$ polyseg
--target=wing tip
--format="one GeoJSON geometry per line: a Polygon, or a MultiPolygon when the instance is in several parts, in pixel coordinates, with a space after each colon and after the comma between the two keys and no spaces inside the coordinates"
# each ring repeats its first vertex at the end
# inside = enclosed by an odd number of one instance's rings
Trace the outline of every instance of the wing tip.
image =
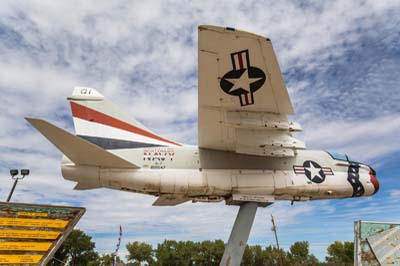
{"type": "Polygon", "coordinates": [[[32,125],[36,127],[35,125],[39,123],[48,123],[45,120],[37,118],[29,117],[24,117],[24,119],[32,125]]]}
{"type": "Polygon", "coordinates": [[[24,117],[25,120],[30,123],[36,120],[38,120],[38,119],[31,117],[24,117]]]}
{"type": "Polygon", "coordinates": [[[248,36],[255,37],[259,39],[264,40],[268,42],[272,43],[271,39],[267,37],[251,32],[239,29],[235,27],[229,26],[223,26],[209,25],[206,24],[202,25],[198,25],[198,30],[200,31],[204,30],[215,31],[221,33],[228,33],[235,34],[239,36],[248,36]]]}

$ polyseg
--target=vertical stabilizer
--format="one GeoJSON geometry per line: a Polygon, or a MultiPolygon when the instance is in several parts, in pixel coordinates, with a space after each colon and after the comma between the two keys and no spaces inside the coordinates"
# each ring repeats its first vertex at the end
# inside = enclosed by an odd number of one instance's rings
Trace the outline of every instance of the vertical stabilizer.
{"type": "Polygon", "coordinates": [[[137,148],[161,146],[181,146],[181,144],[162,137],[154,133],[148,129],[139,122],[124,113],[117,107],[109,101],[102,95],[94,89],[85,87],[75,87],[72,94],[68,99],[70,102],[76,134],[84,139],[97,145],[105,149],[116,149],[137,148]]]}

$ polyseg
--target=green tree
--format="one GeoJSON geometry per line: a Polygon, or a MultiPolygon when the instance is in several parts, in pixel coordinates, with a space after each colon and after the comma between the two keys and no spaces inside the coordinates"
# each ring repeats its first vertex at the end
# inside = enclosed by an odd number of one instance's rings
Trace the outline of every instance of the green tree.
{"type": "Polygon", "coordinates": [[[177,253],[177,247],[178,245],[176,241],[172,240],[164,240],[164,242],[162,243],[157,245],[157,249],[155,251],[156,258],[157,260],[157,264],[155,265],[164,266],[170,266],[174,265],[174,262],[179,260],[179,259],[176,253],[177,253]]]}
{"type": "Polygon", "coordinates": [[[287,254],[284,250],[280,249],[279,250],[275,247],[271,246],[267,246],[263,252],[263,265],[268,266],[280,266],[280,258],[281,256],[282,260],[284,266],[288,266],[290,265],[288,261],[287,254]]]}
{"type": "Polygon", "coordinates": [[[258,245],[254,246],[249,246],[247,245],[244,252],[243,257],[241,264],[241,266],[247,266],[260,265],[264,265],[265,262],[265,258],[264,253],[262,247],[258,245]]]}
{"type": "Polygon", "coordinates": [[[67,265],[76,266],[91,266],[98,265],[98,255],[95,251],[95,243],[91,241],[91,237],[87,235],[81,230],[73,230],[55,254],[54,258],[49,265],[61,265],[60,261],[70,263],[67,265]]]}
{"type": "MultiPolygon", "coordinates": [[[[98,266],[109,266],[113,265],[114,258],[113,254],[103,254],[98,260],[98,266]]],[[[119,256],[118,255],[116,260],[117,262],[117,266],[121,266],[125,265],[121,260],[119,256]]]]}
{"type": "Polygon", "coordinates": [[[193,248],[193,261],[194,265],[199,266],[218,266],[222,257],[224,250],[224,242],[221,240],[217,240],[215,241],[204,241],[200,243],[194,243],[193,248]]]}
{"type": "Polygon", "coordinates": [[[194,265],[195,259],[195,251],[199,250],[198,245],[190,241],[179,241],[179,242],[172,240],[165,240],[162,244],[158,244],[156,251],[155,249],[156,261],[157,263],[154,265],[165,266],[187,266],[194,265]]]}
{"type": "Polygon", "coordinates": [[[354,246],[353,242],[345,242],[335,241],[334,243],[330,245],[327,249],[328,255],[326,258],[326,265],[329,266],[339,265],[346,266],[352,266],[354,263],[354,246]]]}
{"type": "Polygon", "coordinates": [[[128,261],[131,262],[133,266],[139,266],[144,264],[142,263],[146,263],[143,265],[150,265],[154,262],[153,253],[153,249],[151,245],[143,242],[134,241],[136,242],[126,244],[126,247],[129,253],[127,256],[128,261]]]}
{"type": "Polygon", "coordinates": [[[314,266],[320,265],[320,263],[317,258],[313,255],[309,254],[309,243],[306,241],[299,241],[301,242],[296,242],[290,247],[290,251],[288,255],[289,265],[298,266],[314,266]]]}

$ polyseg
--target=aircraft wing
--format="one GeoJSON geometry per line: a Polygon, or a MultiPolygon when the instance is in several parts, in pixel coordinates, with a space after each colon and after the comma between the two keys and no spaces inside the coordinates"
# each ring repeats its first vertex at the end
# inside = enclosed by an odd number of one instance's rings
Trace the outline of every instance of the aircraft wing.
{"type": "Polygon", "coordinates": [[[296,150],[305,148],[304,143],[292,137],[292,132],[302,130],[299,124],[288,121],[287,116],[294,113],[293,109],[278,63],[270,40],[254,34],[233,29],[206,25],[199,27],[198,75],[199,121],[199,147],[262,156],[295,156],[296,150]]]}
{"type": "Polygon", "coordinates": [[[190,200],[189,198],[177,196],[177,195],[172,194],[170,195],[163,195],[159,196],[156,200],[152,205],[155,206],[175,206],[181,204],[190,200]]]}

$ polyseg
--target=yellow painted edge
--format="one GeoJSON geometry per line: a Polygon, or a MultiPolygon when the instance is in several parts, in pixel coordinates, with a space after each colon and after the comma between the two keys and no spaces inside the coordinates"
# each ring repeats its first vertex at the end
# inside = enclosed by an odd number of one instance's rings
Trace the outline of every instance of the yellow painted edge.
{"type": "Polygon", "coordinates": [[[5,251],[48,251],[52,244],[52,242],[16,242],[9,241],[5,242],[0,242],[0,250],[5,251]]]}
{"type": "Polygon", "coordinates": [[[17,264],[30,263],[37,263],[42,259],[43,255],[12,255],[6,254],[8,255],[0,255],[0,264],[8,264],[13,263],[17,264]]]}
{"type": "Polygon", "coordinates": [[[25,218],[0,218],[0,226],[15,226],[36,227],[40,227],[61,228],[65,228],[69,221],[63,220],[39,219],[25,218]]]}
{"type": "Polygon", "coordinates": [[[25,230],[0,230],[0,239],[2,238],[29,239],[48,239],[55,240],[59,236],[61,232],[49,231],[45,231],[25,230]]]}

